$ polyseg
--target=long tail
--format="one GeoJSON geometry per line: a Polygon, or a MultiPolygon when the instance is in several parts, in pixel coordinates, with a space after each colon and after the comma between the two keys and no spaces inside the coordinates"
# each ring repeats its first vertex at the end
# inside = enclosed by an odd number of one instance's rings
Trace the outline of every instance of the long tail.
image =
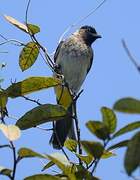
{"type": "MultiPolygon", "coordinates": [[[[53,146],[53,148],[57,149],[61,149],[64,145],[64,143],[67,137],[71,138],[72,139],[76,139],[75,134],[73,122],[73,119],[70,117],[63,119],[56,122],[55,124],[53,133],[51,137],[50,142],[53,146]]],[[[72,107],[70,107],[69,110],[69,112],[73,113],[72,112],[72,107]]]]}

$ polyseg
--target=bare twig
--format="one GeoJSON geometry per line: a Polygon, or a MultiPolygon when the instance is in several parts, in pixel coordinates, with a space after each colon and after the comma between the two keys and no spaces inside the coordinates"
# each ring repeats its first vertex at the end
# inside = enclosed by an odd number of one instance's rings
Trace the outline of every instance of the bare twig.
{"type": "Polygon", "coordinates": [[[1,34],[0,33],[0,37],[6,41],[8,40],[6,37],[1,34]]]}
{"type": "MultiPolygon", "coordinates": [[[[77,116],[76,102],[76,100],[73,104],[74,116],[76,131],[77,135],[78,149],[78,153],[81,154],[82,154],[82,150],[80,140],[80,131],[79,124],[77,116]]],[[[79,159],[79,164],[82,164],[82,162],[80,158],[79,159]]]]}
{"type": "Polygon", "coordinates": [[[11,179],[12,180],[16,179],[15,178],[15,176],[17,165],[16,150],[15,147],[12,141],[10,141],[11,146],[13,153],[13,169],[11,179]]]}
{"type": "Polygon", "coordinates": [[[5,44],[10,43],[17,46],[25,46],[25,44],[15,39],[7,39],[7,40],[1,43],[0,44],[0,45],[4,45],[5,44]]]}
{"type": "Polygon", "coordinates": [[[122,44],[125,51],[129,58],[132,62],[139,72],[140,72],[140,66],[135,59],[131,53],[124,39],[122,39],[122,44]]]}
{"type": "Polygon", "coordinates": [[[36,103],[37,105],[41,105],[43,104],[39,103],[39,100],[35,100],[25,96],[20,96],[22,97],[26,100],[36,103]]]}
{"type": "Polygon", "coordinates": [[[76,102],[80,96],[83,92],[85,90],[82,89],[78,94],[77,96],[76,94],[76,97],[74,99],[76,102]]]}
{"type": "Polygon", "coordinates": [[[7,147],[11,149],[11,146],[8,144],[4,144],[6,145],[0,145],[0,148],[7,148],[7,147]]]}
{"type": "MultiPolygon", "coordinates": [[[[100,158],[96,159],[95,159],[93,168],[91,172],[93,174],[95,171],[99,162],[100,162],[101,159],[101,155],[100,158]]],[[[104,141],[104,147],[103,145],[104,149],[105,149],[110,140],[111,139],[106,139],[108,140],[104,141]]]]}
{"type": "Polygon", "coordinates": [[[66,34],[67,33],[73,28],[77,26],[79,24],[85,20],[100,8],[107,0],[103,0],[95,9],[92,9],[90,13],[89,13],[85,16],[81,18],[79,18],[81,19],[77,21],[68,27],[61,36],[59,40],[59,44],[61,42],[66,34]]]}
{"type": "Polygon", "coordinates": [[[40,127],[41,126],[36,126],[35,128],[45,131],[52,131],[54,129],[52,128],[48,129],[40,127]]]}
{"type": "Polygon", "coordinates": [[[9,53],[7,52],[9,51],[1,51],[0,53],[5,54],[9,53]]]}
{"type": "Polygon", "coordinates": [[[28,18],[28,14],[29,8],[31,1],[32,0],[28,0],[28,1],[25,14],[25,20],[27,26],[28,18]]]}
{"type": "MultiPolygon", "coordinates": [[[[53,73],[54,71],[54,65],[55,65],[47,52],[46,48],[43,47],[38,41],[34,35],[30,35],[31,39],[36,43],[43,52],[45,56],[45,62],[46,62],[49,67],[52,71],[53,73]]],[[[43,56],[40,51],[41,56],[43,57],[43,56]]],[[[43,59],[44,59],[44,58],[43,58],[43,59]]]]}
{"type": "Polygon", "coordinates": [[[45,48],[39,43],[34,34],[31,34],[30,31],[28,24],[28,14],[31,1],[32,0],[28,0],[28,2],[25,15],[25,19],[26,25],[28,29],[29,33],[28,33],[33,42],[35,42],[42,51],[44,52],[45,58],[43,56],[40,51],[41,56],[45,61],[53,72],[54,72],[54,64],[52,60],[48,54],[46,48],[45,48]]]}
{"type": "Polygon", "coordinates": [[[87,169],[91,168],[94,163],[95,163],[95,158],[87,167],[87,169]]]}
{"type": "MultiPolygon", "coordinates": [[[[82,89],[77,96],[73,98],[73,104],[72,105],[74,113],[73,111],[74,114],[72,115],[74,116],[73,119],[75,120],[75,124],[77,136],[78,148],[78,153],[81,154],[82,154],[82,149],[80,141],[81,139],[80,135],[80,131],[78,119],[77,114],[77,109],[76,104],[78,99],[83,91],[82,89]]],[[[83,165],[82,164],[82,162],[80,158],[78,158],[79,160],[79,164],[83,165]]]]}

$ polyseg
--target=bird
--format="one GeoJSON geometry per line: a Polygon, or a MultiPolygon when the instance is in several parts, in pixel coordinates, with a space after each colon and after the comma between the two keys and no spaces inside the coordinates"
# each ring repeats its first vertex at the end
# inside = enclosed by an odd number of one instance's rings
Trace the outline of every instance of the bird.
{"type": "MultiPolygon", "coordinates": [[[[64,106],[71,114],[72,115],[72,100],[70,94],[68,90],[69,89],[73,95],[79,94],[78,93],[87,75],[91,68],[93,60],[94,54],[93,50],[91,46],[93,42],[94,42],[99,38],[101,38],[101,34],[100,36],[96,31],[94,27],[86,25],[84,25],[74,32],[74,33],[64,40],[61,41],[58,46],[55,52],[54,57],[54,62],[56,66],[59,73],[63,75],[65,83],[67,84],[67,87],[61,86],[55,88],[55,92],[57,97],[57,103],[60,105],[64,106]]],[[[53,133],[51,137],[50,142],[53,146],[53,148],[57,149],[61,149],[64,145],[65,141],[68,137],[72,139],[76,139],[72,116],[70,116],[69,117],[59,120],[55,123],[53,129],[54,127],[53,133]]]]}

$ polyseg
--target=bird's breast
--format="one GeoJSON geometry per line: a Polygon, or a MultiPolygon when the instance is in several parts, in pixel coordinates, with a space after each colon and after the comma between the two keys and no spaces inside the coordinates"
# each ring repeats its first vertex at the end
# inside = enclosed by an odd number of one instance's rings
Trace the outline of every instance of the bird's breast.
{"type": "Polygon", "coordinates": [[[68,84],[70,89],[75,93],[77,93],[79,90],[87,74],[88,69],[90,65],[92,56],[91,48],[86,46],[81,43],[76,43],[74,44],[70,43],[66,43],[61,49],[57,57],[57,64],[60,64],[62,74],[64,75],[65,80],[68,84]]]}

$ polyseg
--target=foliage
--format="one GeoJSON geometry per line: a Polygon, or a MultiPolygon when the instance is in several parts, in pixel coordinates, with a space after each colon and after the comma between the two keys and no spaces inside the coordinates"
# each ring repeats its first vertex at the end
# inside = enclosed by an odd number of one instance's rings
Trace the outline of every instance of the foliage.
{"type": "MultiPolygon", "coordinates": [[[[21,130],[25,130],[31,128],[35,128],[39,125],[45,123],[57,121],[61,120],[61,119],[70,115],[66,108],[62,106],[54,104],[42,104],[39,102],[26,97],[25,95],[52,87],[56,87],[61,85],[66,86],[63,81],[63,78],[59,74],[59,78],[49,77],[29,77],[22,81],[13,83],[5,89],[1,88],[0,95],[1,122],[0,129],[9,142],[5,145],[1,145],[0,148],[9,148],[12,150],[14,159],[14,166],[10,169],[3,167],[0,168],[0,175],[6,175],[9,179],[14,180],[16,175],[16,167],[23,159],[32,158],[42,158],[48,161],[42,168],[43,174],[39,173],[31,176],[25,177],[25,180],[44,180],[48,179],[52,180],[63,179],[71,179],[76,180],[89,179],[98,180],[99,178],[95,176],[95,171],[100,161],[106,159],[116,156],[116,155],[113,151],[118,148],[126,147],[127,148],[125,156],[124,165],[127,173],[130,177],[134,170],[138,168],[140,164],[140,155],[139,151],[140,147],[140,132],[138,132],[130,139],[128,139],[112,144],[112,141],[118,137],[132,131],[140,128],[140,121],[130,123],[118,130],[117,129],[117,122],[118,120],[115,111],[131,113],[140,113],[140,101],[133,98],[124,98],[116,102],[113,109],[106,107],[101,107],[101,113],[102,117],[100,121],[90,120],[86,123],[86,126],[91,133],[98,139],[95,142],[94,137],[91,141],[85,140],[81,140],[77,130],[78,139],[76,140],[68,139],[65,141],[64,148],[61,149],[63,153],[43,154],[31,149],[24,147],[17,149],[14,144],[14,141],[20,138],[21,130]],[[27,112],[18,119],[15,125],[6,125],[5,116],[8,116],[7,105],[9,98],[13,98],[22,97],[37,104],[37,106],[27,112]],[[49,167],[57,166],[60,171],[53,175],[46,173],[49,167]],[[75,161],[72,161],[66,152],[69,151],[75,156],[75,161]]],[[[27,23],[24,24],[9,16],[5,16],[6,20],[30,36],[31,41],[25,44],[19,56],[19,66],[22,71],[29,69],[33,66],[41,52],[43,52],[47,63],[52,70],[55,71],[55,67],[45,48],[37,40],[35,35],[40,32],[39,26],[27,23]]],[[[77,119],[76,113],[73,119],[77,119]]],[[[71,97],[73,102],[76,100],[72,97],[71,97]]]]}

